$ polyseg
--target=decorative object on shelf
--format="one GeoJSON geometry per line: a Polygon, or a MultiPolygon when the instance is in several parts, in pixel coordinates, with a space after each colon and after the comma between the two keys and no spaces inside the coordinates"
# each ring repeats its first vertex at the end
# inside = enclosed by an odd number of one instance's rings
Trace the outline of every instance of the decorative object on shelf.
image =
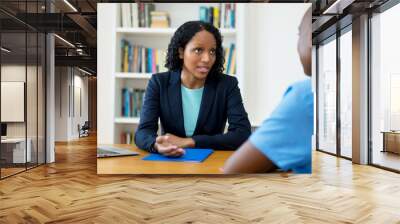
{"type": "Polygon", "coordinates": [[[153,28],[169,28],[170,26],[170,20],[169,13],[164,11],[153,11],[149,14],[151,14],[151,23],[150,27],[153,28]]]}

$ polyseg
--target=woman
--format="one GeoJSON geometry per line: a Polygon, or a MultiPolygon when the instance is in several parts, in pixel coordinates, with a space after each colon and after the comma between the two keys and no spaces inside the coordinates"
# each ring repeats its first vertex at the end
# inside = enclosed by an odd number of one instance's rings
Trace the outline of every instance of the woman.
{"type": "Polygon", "coordinates": [[[224,61],[221,35],[218,30],[210,24],[199,21],[191,21],[185,23],[177,29],[168,47],[166,66],[170,71],[164,73],[154,74],[151,78],[147,87],[139,125],[135,135],[135,142],[138,147],[153,153],[158,153],[168,156],[181,156],[184,152],[184,148],[192,147],[199,148],[209,148],[223,150],[235,150],[248,138],[251,132],[248,117],[243,105],[237,79],[222,73],[224,61]],[[161,122],[163,135],[157,137],[158,123],[159,118],[161,122]],[[228,132],[223,134],[227,119],[229,123],[228,132]]]}
{"type": "MultiPolygon", "coordinates": [[[[281,102],[271,115],[232,156],[228,160],[225,164],[223,170],[226,174],[239,173],[271,172],[278,168],[285,171],[292,171],[296,173],[311,173],[311,140],[313,132],[313,94],[311,86],[311,80],[308,78],[304,80],[293,84],[287,89],[281,102]]],[[[302,64],[304,73],[308,76],[311,76],[311,60],[312,38],[311,21],[312,13],[310,7],[306,12],[299,27],[298,52],[300,60],[302,64]]]]}

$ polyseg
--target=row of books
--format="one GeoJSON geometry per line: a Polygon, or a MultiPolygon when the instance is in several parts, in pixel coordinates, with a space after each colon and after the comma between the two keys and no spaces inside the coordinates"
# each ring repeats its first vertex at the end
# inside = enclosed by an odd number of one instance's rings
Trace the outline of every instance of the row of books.
{"type": "Polygon", "coordinates": [[[123,39],[121,45],[121,72],[147,73],[154,73],[167,71],[164,65],[165,65],[166,51],[164,50],[149,48],[137,45],[133,45],[127,41],[123,39]]]}
{"type": "Polygon", "coordinates": [[[152,3],[120,3],[121,11],[121,23],[122,27],[150,27],[154,28],[159,27],[165,28],[170,26],[170,21],[168,13],[163,11],[155,11],[155,5],[152,3]]]}
{"type": "MultiPolygon", "coordinates": [[[[140,46],[131,45],[128,41],[122,40],[121,68],[121,72],[130,73],[156,73],[168,71],[165,65],[166,51],[152,48],[147,48],[140,46]]],[[[225,60],[224,69],[225,73],[230,74],[236,74],[236,50],[235,45],[233,42],[229,47],[224,49],[225,60]]]]}
{"type": "Polygon", "coordinates": [[[229,48],[225,48],[224,51],[225,59],[224,68],[224,72],[227,74],[236,74],[236,51],[235,44],[233,43],[231,43],[229,48]]]}
{"type": "MultiPolygon", "coordinates": [[[[121,27],[141,27],[164,28],[170,27],[170,20],[169,13],[164,11],[156,11],[153,3],[120,3],[121,19],[121,27]]],[[[199,17],[200,20],[213,24],[216,28],[235,28],[236,3],[220,3],[218,7],[209,6],[200,6],[199,17]]]]}
{"type": "Polygon", "coordinates": [[[200,20],[203,21],[213,24],[215,27],[220,28],[235,28],[235,21],[236,7],[235,3],[220,3],[219,7],[213,7],[201,6],[200,9],[200,20]]]}
{"type": "Polygon", "coordinates": [[[122,132],[120,135],[120,143],[123,144],[130,144],[135,145],[134,140],[134,131],[125,131],[127,132],[122,132]]]}
{"type": "Polygon", "coordinates": [[[144,101],[145,91],[141,89],[126,88],[122,88],[122,117],[139,117],[142,107],[144,101]]]}

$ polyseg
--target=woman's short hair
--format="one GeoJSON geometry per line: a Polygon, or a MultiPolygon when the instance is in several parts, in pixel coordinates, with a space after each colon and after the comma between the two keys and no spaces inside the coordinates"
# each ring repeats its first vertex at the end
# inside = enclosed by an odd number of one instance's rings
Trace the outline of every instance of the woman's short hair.
{"type": "Polygon", "coordinates": [[[224,53],[222,45],[222,37],[218,29],[209,23],[201,21],[189,21],[180,26],[176,31],[173,36],[169,44],[167,54],[166,62],[165,67],[172,71],[181,69],[183,65],[183,60],[179,56],[179,48],[185,49],[186,45],[192,38],[195,34],[203,30],[210,32],[214,37],[216,41],[216,59],[214,64],[210,71],[209,75],[215,75],[223,73],[223,66],[225,61],[224,57],[224,53]]]}

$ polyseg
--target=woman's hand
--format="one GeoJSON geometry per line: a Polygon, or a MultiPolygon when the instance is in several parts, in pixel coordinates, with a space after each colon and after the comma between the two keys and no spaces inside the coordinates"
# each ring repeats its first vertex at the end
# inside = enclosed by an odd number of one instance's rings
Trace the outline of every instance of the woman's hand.
{"type": "Polygon", "coordinates": [[[156,139],[156,143],[154,144],[154,148],[161,154],[167,156],[174,157],[178,157],[182,156],[185,152],[183,148],[176,146],[178,145],[171,144],[171,142],[169,140],[170,136],[165,136],[158,136],[156,139]]]}
{"type": "Polygon", "coordinates": [[[172,144],[177,146],[178,147],[183,148],[187,148],[194,147],[195,145],[195,143],[193,139],[191,138],[183,138],[176,136],[172,134],[167,133],[166,136],[168,137],[168,141],[172,144]]]}

